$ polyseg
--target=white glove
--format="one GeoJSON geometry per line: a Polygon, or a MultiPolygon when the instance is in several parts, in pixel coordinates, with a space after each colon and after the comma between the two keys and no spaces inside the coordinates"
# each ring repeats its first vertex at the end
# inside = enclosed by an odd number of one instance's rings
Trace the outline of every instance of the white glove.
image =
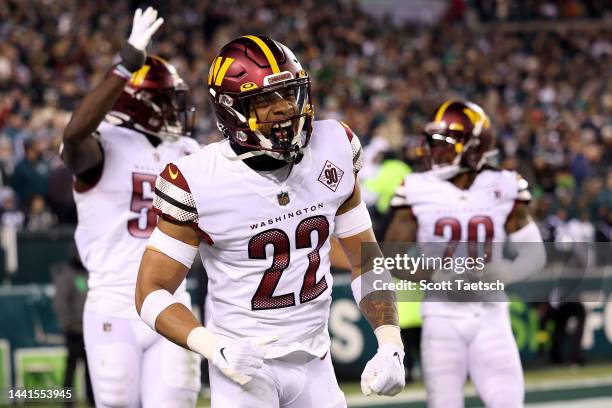
{"type": "Polygon", "coordinates": [[[393,343],[384,343],[380,345],[376,354],[366,365],[361,377],[361,388],[364,395],[368,396],[373,392],[379,395],[393,396],[399,393],[405,387],[405,374],[403,362],[404,354],[404,349],[393,343]]]}
{"type": "Polygon", "coordinates": [[[134,15],[132,29],[129,38],[127,42],[140,51],[145,52],[148,45],[153,35],[165,20],[162,18],[157,18],[158,13],[156,9],[149,6],[143,14],[140,8],[137,9],[134,15]]]}
{"type": "Polygon", "coordinates": [[[212,356],[212,362],[222,373],[233,381],[241,385],[247,384],[262,366],[268,344],[272,343],[278,340],[278,336],[268,336],[264,337],[248,338],[230,340],[222,340],[218,342],[212,356]]]}
{"type": "Polygon", "coordinates": [[[188,348],[202,355],[214,364],[222,373],[233,381],[241,385],[244,385],[251,381],[252,377],[262,366],[266,351],[268,345],[278,340],[278,336],[255,337],[238,339],[229,339],[220,337],[210,330],[204,327],[196,327],[189,334],[186,341],[188,348]]]}

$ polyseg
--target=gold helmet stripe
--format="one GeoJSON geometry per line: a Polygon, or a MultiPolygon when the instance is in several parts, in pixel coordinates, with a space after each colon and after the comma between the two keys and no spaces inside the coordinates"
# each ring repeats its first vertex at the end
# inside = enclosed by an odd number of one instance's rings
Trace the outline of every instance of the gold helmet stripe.
{"type": "Polygon", "coordinates": [[[451,104],[455,102],[455,100],[453,99],[449,99],[444,102],[440,107],[436,113],[435,117],[434,122],[440,122],[445,112],[451,104]]]}
{"type": "Polygon", "coordinates": [[[143,65],[139,70],[133,73],[130,82],[134,85],[138,86],[142,84],[144,81],[148,72],[151,68],[150,65],[143,65]]]}
{"type": "Polygon", "coordinates": [[[251,40],[257,44],[261,49],[266,57],[269,63],[274,74],[281,73],[277,62],[272,52],[266,43],[256,36],[252,35],[247,35],[242,38],[247,38],[251,40]]]}

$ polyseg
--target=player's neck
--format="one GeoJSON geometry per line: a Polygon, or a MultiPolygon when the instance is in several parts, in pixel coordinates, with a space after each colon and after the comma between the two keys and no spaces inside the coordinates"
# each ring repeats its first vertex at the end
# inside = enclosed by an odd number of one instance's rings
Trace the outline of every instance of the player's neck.
{"type": "Polygon", "coordinates": [[[457,188],[464,190],[468,189],[472,184],[477,176],[477,172],[471,171],[463,173],[457,175],[450,180],[457,188]]]}
{"type": "MultiPolygon", "coordinates": [[[[284,167],[288,164],[284,161],[275,159],[265,154],[261,155],[252,157],[242,160],[246,165],[252,169],[258,171],[271,171],[280,169],[284,167]]],[[[243,154],[249,150],[234,143],[229,142],[232,149],[238,155],[243,154]]]]}

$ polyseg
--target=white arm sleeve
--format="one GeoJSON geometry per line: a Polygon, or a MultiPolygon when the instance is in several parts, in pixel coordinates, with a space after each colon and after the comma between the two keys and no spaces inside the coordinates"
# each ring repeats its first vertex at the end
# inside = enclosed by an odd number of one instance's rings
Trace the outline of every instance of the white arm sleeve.
{"type": "Polygon", "coordinates": [[[188,268],[190,268],[198,252],[198,247],[190,245],[174,238],[166,234],[156,227],[150,237],[147,243],[147,247],[162,253],[179,262],[188,268]]]}
{"type": "Polygon", "coordinates": [[[141,307],[140,314],[142,320],[156,332],[155,324],[156,320],[160,313],[171,305],[176,303],[180,303],[180,301],[165,289],[158,289],[148,294],[145,298],[141,307]]]}
{"type": "Polygon", "coordinates": [[[371,219],[365,203],[363,201],[354,208],[342,214],[335,217],[335,224],[334,235],[340,238],[344,238],[355,235],[372,227],[371,219]]]}

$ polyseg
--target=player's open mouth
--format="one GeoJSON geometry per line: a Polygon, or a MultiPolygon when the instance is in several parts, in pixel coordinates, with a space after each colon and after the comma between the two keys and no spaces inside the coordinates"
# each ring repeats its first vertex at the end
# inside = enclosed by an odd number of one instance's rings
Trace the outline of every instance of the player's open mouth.
{"type": "Polygon", "coordinates": [[[292,129],[293,122],[290,120],[280,123],[275,123],[272,127],[272,134],[278,139],[276,140],[283,141],[289,139],[288,136],[292,129]]]}

